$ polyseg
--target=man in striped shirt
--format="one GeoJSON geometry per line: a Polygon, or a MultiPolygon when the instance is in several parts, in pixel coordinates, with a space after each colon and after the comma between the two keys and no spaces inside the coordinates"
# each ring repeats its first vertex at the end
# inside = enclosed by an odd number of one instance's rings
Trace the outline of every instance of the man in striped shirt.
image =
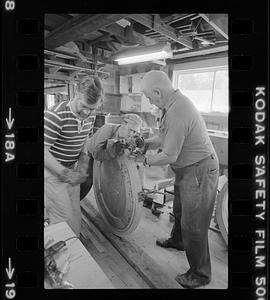
{"type": "Polygon", "coordinates": [[[73,230],[76,235],[80,236],[80,225],[81,221],[80,200],[79,196],[80,192],[80,184],[86,180],[88,174],[79,170],[77,163],[81,153],[82,148],[87,137],[90,133],[93,127],[95,110],[101,102],[103,91],[100,80],[96,77],[81,83],[78,88],[75,98],[71,101],[64,101],[45,111],[44,122],[44,143],[45,153],[44,162],[45,172],[44,176],[45,182],[45,195],[44,199],[45,205],[45,214],[50,219],[50,223],[56,223],[66,221],[73,230]]]}

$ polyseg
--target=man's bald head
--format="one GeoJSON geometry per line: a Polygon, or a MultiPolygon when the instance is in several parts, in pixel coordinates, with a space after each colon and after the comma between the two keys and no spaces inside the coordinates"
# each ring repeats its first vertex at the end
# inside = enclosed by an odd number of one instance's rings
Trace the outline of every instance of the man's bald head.
{"type": "Polygon", "coordinates": [[[145,75],[142,80],[142,84],[141,87],[142,91],[149,100],[151,104],[155,105],[156,106],[161,109],[163,108],[168,100],[168,96],[174,91],[171,80],[169,78],[165,72],[156,70],[152,70],[145,74],[145,75]]]}
{"type": "Polygon", "coordinates": [[[162,71],[156,70],[152,70],[145,74],[142,81],[142,90],[147,90],[157,88],[164,90],[170,89],[172,88],[172,84],[171,81],[166,73],[162,71]]]}

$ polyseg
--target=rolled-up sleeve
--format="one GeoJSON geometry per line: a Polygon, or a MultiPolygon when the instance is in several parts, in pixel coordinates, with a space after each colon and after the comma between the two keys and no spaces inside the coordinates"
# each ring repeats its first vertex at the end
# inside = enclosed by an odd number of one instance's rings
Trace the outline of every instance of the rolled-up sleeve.
{"type": "Polygon", "coordinates": [[[113,127],[109,125],[104,125],[89,139],[88,144],[88,150],[91,154],[95,160],[103,161],[104,160],[108,160],[113,158],[110,153],[106,147],[107,141],[112,138],[113,132],[113,127]]]}

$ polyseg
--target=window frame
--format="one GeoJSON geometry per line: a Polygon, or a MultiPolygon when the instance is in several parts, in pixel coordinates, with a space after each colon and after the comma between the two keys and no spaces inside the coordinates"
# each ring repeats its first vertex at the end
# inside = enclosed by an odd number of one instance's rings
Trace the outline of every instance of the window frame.
{"type": "MultiPolygon", "coordinates": [[[[229,68],[227,64],[225,65],[204,67],[192,68],[187,68],[180,70],[174,70],[173,75],[173,84],[174,88],[179,88],[179,84],[178,86],[180,76],[184,74],[204,73],[209,72],[214,72],[212,83],[211,95],[210,104],[210,111],[207,113],[215,113],[215,111],[213,111],[213,103],[215,87],[216,73],[218,71],[229,71],[229,68]]],[[[229,108],[229,100],[228,102],[228,112],[220,112],[218,113],[228,114],[230,109],[229,108]]],[[[228,96],[229,98],[229,94],[228,92],[228,96]]],[[[228,89],[229,91],[229,86],[228,89]]]]}

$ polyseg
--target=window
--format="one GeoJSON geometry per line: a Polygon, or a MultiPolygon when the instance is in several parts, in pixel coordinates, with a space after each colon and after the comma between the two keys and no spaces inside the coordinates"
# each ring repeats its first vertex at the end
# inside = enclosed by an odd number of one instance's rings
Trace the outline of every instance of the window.
{"type": "Polygon", "coordinates": [[[229,105],[228,100],[229,99],[228,92],[228,70],[224,70],[220,71],[216,71],[215,73],[215,77],[213,93],[212,106],[211,111],[216,112],[224,112],[228,113],[229,109],[229,105]]]}
{"type": "Polygon", "coordinates": [[[228,98],[228,69],[225,67],[216,67],[212,68],[208,68],[192,70],[175,71],[177,89],[178,88],[184,94],[191,99],[197,108],[202,112],[208,113],[213,112],[228,113],[229,109],[228,98]]]}
{"type": "Polygon", "coordinates": [[[46,94],[46,103],[47,101],[46,105],[47,104],[46,108],[49,109],[54,106],[56,102],[55,101],[55,95],[50,94],[46,94]]]}

